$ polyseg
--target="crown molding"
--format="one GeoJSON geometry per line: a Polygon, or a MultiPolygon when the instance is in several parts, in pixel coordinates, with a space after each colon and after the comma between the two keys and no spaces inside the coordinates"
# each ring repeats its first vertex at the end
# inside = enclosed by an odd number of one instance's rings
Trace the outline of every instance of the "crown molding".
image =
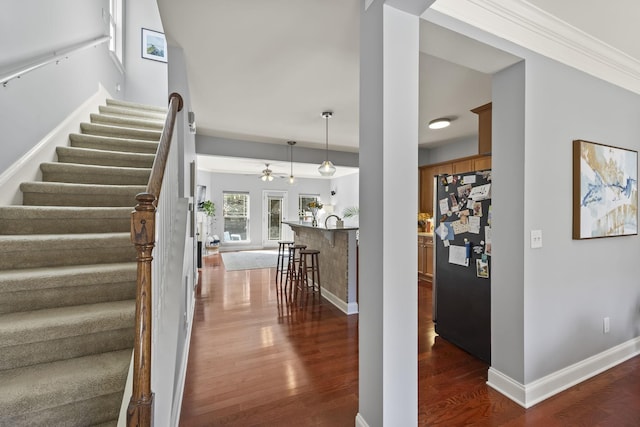
{"type": "Polygon", "coordinates": [[[439,0],[431,6],[433,10],[461,21],[538,53],[634,92],[640,94],[640,60],[637,59],[565,22],[524,0],[439,0]]]}

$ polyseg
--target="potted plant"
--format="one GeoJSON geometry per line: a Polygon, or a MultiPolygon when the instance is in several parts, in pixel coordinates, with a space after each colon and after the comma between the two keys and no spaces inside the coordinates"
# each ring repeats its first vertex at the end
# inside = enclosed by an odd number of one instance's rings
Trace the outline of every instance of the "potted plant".
{"type": "Polygon", "coordinates": [[[216,211],[215,205],[211,200],[207,200],[201,203],[201,207],[205,213],[206,215],[210,217],[215,215],[215,209],[216,211]]]}

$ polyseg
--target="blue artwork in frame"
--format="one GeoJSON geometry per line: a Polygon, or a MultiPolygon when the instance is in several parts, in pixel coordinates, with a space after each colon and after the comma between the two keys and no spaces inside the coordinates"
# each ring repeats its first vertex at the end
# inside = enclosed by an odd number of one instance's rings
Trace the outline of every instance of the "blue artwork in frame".
{"type": "Polygon", "coordinates": [[[638,191],[637,151],[630,150],[576,139],[573,144],[573,239],[584,239],[631,235],[637,235],[638,191]]]}
{"type": "Polygon", "coordinates": [[[162,33],[143,28],[142,29],[141,39],[142,45],[141,44],[142,58],[163,62],[167,63],[167,45],[165,35],[162,33]]]}

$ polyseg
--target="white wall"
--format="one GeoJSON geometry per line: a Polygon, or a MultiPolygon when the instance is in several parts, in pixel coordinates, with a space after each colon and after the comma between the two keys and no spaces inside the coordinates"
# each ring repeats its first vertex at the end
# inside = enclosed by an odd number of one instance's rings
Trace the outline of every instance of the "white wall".
{"type": "MultiPolygon", "coordinates": [[[[108,54],[107,43],[94,48],[85,50],[56,65],[52,64],[29,73],[8,83],[7,87],[0,87],[0,128],[3,132],[1,145],[0,174],[28,151],[79,106],[97,92],[100,84],[117,97],[116,84],[123,84],[123,77],[108,54]]],[[[52,55],[54,50],[61,49],[108,34],[106,22],[102,17],[103,8],[108,11],[108,1],[63,0],[52,2],[45,0],[33,0],[26,2],[18,0],[3,1],[0,19],[0,73],[11,71],[21,64],[43,55],[52,55]]]]}
{"type": "MultiPolygon", "coordinates": [[[[223,207],[223,192],[248,192],[250,197],[250,242],[230,243],[222,242],[221,250],[233,250],[262,248],[262,198],[264,190],[283,191],[288,192],[288,201],[289,205],[286,214],[286,220],[298,221],[298,198],[300,194],[318,194],[323,204],[330,203],[330,195],[331,181],[324,179],[305,179],[297,178],[295,186],[290,186],[285,178],[277,178],[271,182],[265,182],[259,179],[259,174],[249,175],[215,173],[199,170],[197,176],[198,185],[207,185],[207,197],[215,203],[216,209],[216,216],[214,231],[222,241],[224,232],[223,207]]],[[[323,221],[322,211],[318,221],[323,221]]]]}
{"type": "MultiPolygon", "coordinates": [[[[344,209],[350,207],[359,207],[359,173],[357,174],[353,174],[331,180],[331,190],[335,191],[335,195],[330,197],[331,202],[334,206],[334,213],[343,219],[344,213],[344,209]]],[[[345,225],[356,226],[359,224],[359,217],[349,218],[344,219],[345,225]]]]}
{"type": "Polygon", "coordinates": [[[126,94],[127,100],[140,103],[165,107],[168,103],[167,78],[167,63],[141,58],[141,29],[144,28],[159,32],[164,32],[156,0],[137,0],[135,1],[124,1],[126,13],[125,64],[127,77],[126,94]]]}

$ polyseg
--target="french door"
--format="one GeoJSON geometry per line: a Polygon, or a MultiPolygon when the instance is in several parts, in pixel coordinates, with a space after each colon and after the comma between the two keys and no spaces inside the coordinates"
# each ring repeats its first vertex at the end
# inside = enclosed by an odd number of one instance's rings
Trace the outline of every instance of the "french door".
{"type": "Polygon", "coordinates": [[[287,220],[287,215],[288,203],[286,191],[263,191],[262,225],[262,243],[263,247],[276,247],[278,241],[289,237],[288,227],[283,228],[282,221],[287,220]]]}

